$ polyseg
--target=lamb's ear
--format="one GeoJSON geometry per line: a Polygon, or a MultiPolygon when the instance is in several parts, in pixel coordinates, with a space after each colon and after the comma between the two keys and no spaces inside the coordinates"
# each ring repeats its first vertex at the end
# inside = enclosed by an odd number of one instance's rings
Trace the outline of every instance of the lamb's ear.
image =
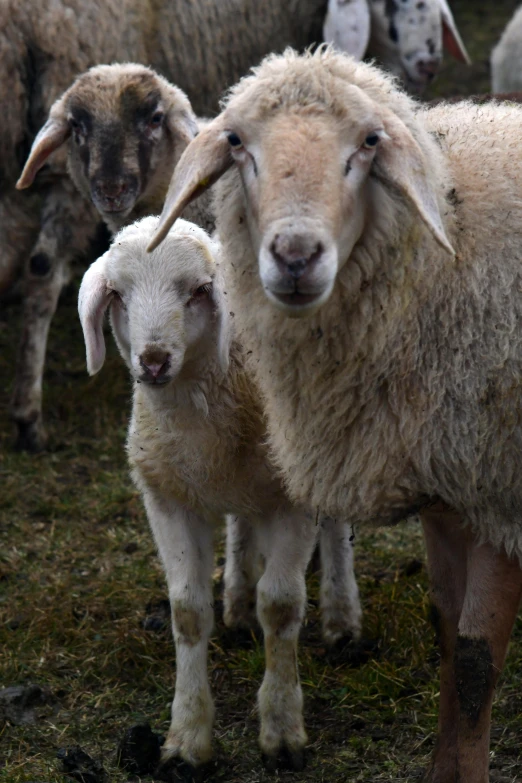
{"type": "Polygon", "coordinates": [[[146,251],[150,252],[156,248],[166,236],[172,225],[187,205],[220,178],[232,164],[233,160],[230,151],[230,147],[225,132],[223,119],[221,114],[205,127],[184,151],[174,171],[158,226],[146,251]]]}
{"type": "Polygon", "coordinates": [[[28,158],[16,186],[19,190],[27,188],[32,184],[36,175],[51,153],[57,149],[67,140],[71,132],[70,125],[66,118],[65,103],[63,96],[53,106],[46,124],[41,128],[34,141],[28,158]]]}
{"type": "Polygon", "coordinates": [[[103,332],[103,318],[111,300],[111,294],[107,289],[106,266],[106,257],[108,252],[93,263],[84,275],[80,288],[78,305],[79,315],[83,331],[86,348],[87,368],[90,375],[96,374],[102,368],[105,358],[105,342],[103,332]]]}
{"type": "Polygon", "coordinates": [[[470,65],[471,61],[459,33],[447,0],[438,0],[440,8],[443,28],[443,44],[447,51],[458,61],[470,65]]]}
{"type": "Polygon", "coordinates": [[[437,203],[437,197],[429,178],[424,155],[419,145],[405,124],[392,112],[380,110],[383,117],[385,133],[379,142],[373,166],[373,172],[376,177],[397,190],[407,199],[425,225],[439,244],[450,254],[456,255],[446,235],[437,203]]]}

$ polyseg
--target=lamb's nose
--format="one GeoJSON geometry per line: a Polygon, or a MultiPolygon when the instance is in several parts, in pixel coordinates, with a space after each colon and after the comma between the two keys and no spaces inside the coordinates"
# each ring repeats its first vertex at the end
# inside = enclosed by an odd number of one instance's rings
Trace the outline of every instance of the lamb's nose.
{"type": "Polygon", "coordinates": [[[114,182],[102,182],[98,187],[99,190],[102,196],[108,199],[115,199],[122,195],[127,191],[128,187],[126,182],[122,181],[118,181],[114,182]]]}
{"type": "Polygon", "coordinates": [[[440,63],[438,59],[434,58],[427,58],[425,59],[421,59],[417,62],[416,66],[418,71],[420,75],[426,77],[428,81],[432,81],[438,73],[440,63]]]}
{"type": "Polygon", "coordinates": [[[322,245],[313,237],[309,235],[299,235],[283,233],[276,235],[270,246],[270,251],[278,266],[285,275],[288,275],[296,281],[301,278],[310,266],[318,261],[322,255],[323,249],[322,245]]]}
{"type": "Polygon", "coordinates": [[[144,375],[146,379],[157,380],[163,377],[166,373],[170,360],[170,354],[164,351],[156,350],[146,351],[140,356],[140,365],[144,371],[144,375]]]}

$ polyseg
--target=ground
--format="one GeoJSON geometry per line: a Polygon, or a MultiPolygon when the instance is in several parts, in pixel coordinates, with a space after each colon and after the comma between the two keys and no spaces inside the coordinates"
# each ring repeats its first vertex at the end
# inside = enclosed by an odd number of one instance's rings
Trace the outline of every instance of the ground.
{"type": "MultiPolygon", "coordinates": [[[[59,748],[78,745],[104,765],[108,780],[119,783],[130,778],[116,767],[116,748],[128,727],[147,720],[158,734],[167,731],[175,674],[173,642],[164,615],[165,584],[140,501],[128,478],[123,448],[131,392],[126,373],[112,345],[101,376],[90,380],[85,373],[84,350],[76,310],[77,281],[67,289],[52,327],[44,389],[45,414],[50,434],[50,451],[36,456],[14,453],[7,407],[13,374],[19,308],[15,305],[0,312],[0,373],[6,382],[0,393],[0,645],[0,687],[33,684],[33,708],[12,710],[0,700],[0,783],[65,783],[61,761],[55,757],[59,748]]],[[[327,654],[318,634],[317,575],[311,573],[309,608],[300,651],[300,670],[304,688],[306,720],[310,741],[307,767],[302,774],[281,773],[281,779],[300,781],[418,781],[434,743],[438,697],[437,660],[433,631],[427,621],[427,581],[421,532],[414,522],[356,536],[355,554],[364,610],[364,645],[358,650],[327,654]]],[[[259,635],[239,639],[225,630],[219,613],[222,565],[218,559],[215,572],[216,624],[210,652],[211,681],[217,704],[215,735],[217,764],[209,780],[245,783],[274,780],[262,767],[256,741],[255,695],[263,673],[263,651],[259,635]]],[[[452,5],[474,66],[447,65],[431,95],[488,91],[488,54],[517,3],[455,0],[452,5]]],[[[522,778],[519,740],[522,730],[522,624],[518,620],[494,709],[491,751],[492,781],[514,783],[522,778]]]]}

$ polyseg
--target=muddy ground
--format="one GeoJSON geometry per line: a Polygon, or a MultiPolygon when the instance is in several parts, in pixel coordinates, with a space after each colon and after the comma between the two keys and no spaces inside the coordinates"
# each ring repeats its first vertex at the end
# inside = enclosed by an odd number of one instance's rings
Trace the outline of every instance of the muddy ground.
{"type": "MultiPolygon", "coordinates": [[[[0,695],[0,782],[64,783],[64,748],[79,745],[104,768],[92,767],[85,780],[127,781],[133,777],[116,767],[116,749],[128,727],[147,720],[159,735],[167,731],[175,670],[173,645],[165,614],[165,585],[140,502],[128,479],[123,448],[131,385],[112,345],[103,372],[94,380],[86,376],[82,339],[76,312],[77,281],[67,289],[51,331],[44,390],[45,412],[50,434],[50,450],[37,456],[14,453],[8,411],[20,312],[16,304],[0,312],[0,539],[0,687],[23,686],[27,689],[0,695]]],[[[355,547],[364,611],[364,645],[357,651],[326,652],[318,634],[317,575],[311,575],[309,609],[299,657],[310,743],[306,771],[293,776],[285,772],[275,778],[300,781],[418,781],[434,744],[437,708],[437,653],[427,617],[427,581],[420,529],[411,522],[393,529],[357,535],[355,547]]],[[[262,769],[256,741],[255,694],[263,673],[263,646],[257,634],[238,640],[225,630],[218,614],[222,568],[218,560],[215,575],[217,618],[210,654],[211,682],[218,706],[215,731],[217,762],[210,780],[249,783],[275,779],[262,769]]],[[[517,3],[453,0],[454,13],[474,63],[469,69],[448,63],[430,96],[487,92],[489,51],[517,3]]],[[[518,621],[495,705],[491,751],[492,781],[521,781],[520,740],[522,725],[522,623],[518,621]]]]}

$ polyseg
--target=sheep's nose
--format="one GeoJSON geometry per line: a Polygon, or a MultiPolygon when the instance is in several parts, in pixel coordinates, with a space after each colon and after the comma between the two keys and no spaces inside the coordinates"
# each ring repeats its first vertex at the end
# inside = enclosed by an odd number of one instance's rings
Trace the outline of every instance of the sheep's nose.
{"type": "Polygon", "coordinates": [[[421,76],[426,77],[428,81],[432,81],[438,73],[440,63],[437,58],[426,58],[424,59],[419,59],[416,64],[417,70],[421,76]]]}
{"type": "Polygon", "coordinates": [[[317,262],[321,256],[323,249],[322,245],[313,237],[309,235],[299,235],[283,233],[275,236],[270,246],[270,251],[278,266],[281,271],[285,276],[289,276],[297,281],[310,269],[311,265],[317,262]]]}
{"type": "Polygon", "coordinates": [[[157,380],[164,377],[168,368],[170,361],[170,354],[164,351],[156,350],[145,351],[139,358],[141,368],[144,370],[144,380],[157,380]]]}
{"type": "Polygon", "coordinates": [[[98,185],[98,189],[102,196],[108,199],[115,199],[122,195],[127,191],[128,187],[127,183],[124,181],[116,181],[112,182],[103,182],[98,185]]]}

